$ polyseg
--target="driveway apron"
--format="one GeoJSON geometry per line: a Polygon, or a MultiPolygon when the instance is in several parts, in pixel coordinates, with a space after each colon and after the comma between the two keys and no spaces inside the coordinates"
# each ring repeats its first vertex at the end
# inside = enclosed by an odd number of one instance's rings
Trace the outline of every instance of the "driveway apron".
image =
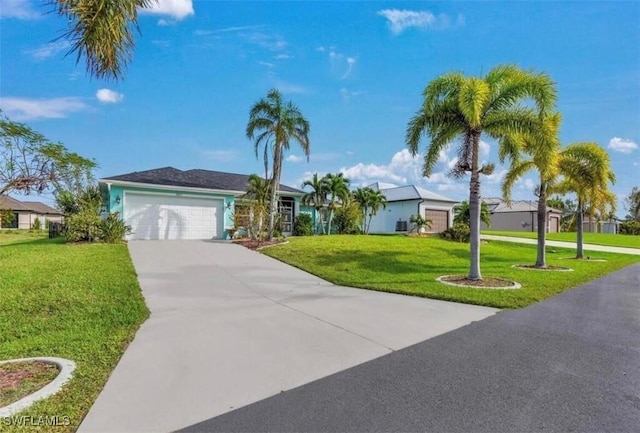
{"type": "Polygon", "coordinates": [[[283,392],[493,315],[497,310],[488,308],[336,286],[314,276],[263,255],[233,244],[201,241],[135,241],[129,243],[129,249],[151,317],[141,326],[80,428],[80,432],[173,431],[283,392]]]}

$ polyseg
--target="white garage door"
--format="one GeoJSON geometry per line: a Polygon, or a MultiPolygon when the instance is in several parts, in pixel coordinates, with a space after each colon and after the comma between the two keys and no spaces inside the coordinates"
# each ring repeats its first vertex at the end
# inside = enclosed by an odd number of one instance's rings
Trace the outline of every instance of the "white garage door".
{"type": "Polygon", "coordinates": [[[128,239],[210,239],[222,237],[223,205],[223,200],[160,195],[125,193],[123,205],[125,222],[132,227],[133,233],[128,239]]]}

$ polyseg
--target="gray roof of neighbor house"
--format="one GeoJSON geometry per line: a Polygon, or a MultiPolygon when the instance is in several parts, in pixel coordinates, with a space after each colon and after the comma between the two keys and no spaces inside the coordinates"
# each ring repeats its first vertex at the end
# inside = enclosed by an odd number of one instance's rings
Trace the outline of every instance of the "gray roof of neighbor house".
{"type": "MultiPolygon", "coordinates": [[[[118,181],[148,184],[221,190],[234,191],[245,191],[247,187],[249,175],[222,172],[200,169],[194,169],[185,171],[177,169],[173,167],[162,168],[114,176],[101,179],[101,182],[118,181]]],[[[280,184],[280,191],[292,193],[303,194],[301,190],[280,184]]]]}
{"type": "MultiPolygon", "coordinates": [[[[510,205],[501,199],[488,198],[483,200],[489,207],[491,213],[523,212],[537,212],[537,207],[538,205],[537,201],[530,201],[524,200],[512,201],[510,205]],[[495,200],[500,200],[496,204],[495,200]]],[[[547,212],[557,213],[562,214],[562,211],[547,206],[547,212]]]]}
{"type": "Polygon", "coordinates": [[[12,197],[6,196],[0,196],[0,209],[6,209],[16,211],[32,212],[32,213],[44,215],[63,215],[62,212],[52,207],[40,202],[28,201],[20,201],[12,197]]]}
{"type": "Polygon", "coordinates": [[[407,185],[409,186],[404,186],[389,188],[381,188],[380,190],[385,196],[388,202],[411,200],[428,200],[452,203],[458,203],[458,201],[440,195],[414,185],[407,185]]]}

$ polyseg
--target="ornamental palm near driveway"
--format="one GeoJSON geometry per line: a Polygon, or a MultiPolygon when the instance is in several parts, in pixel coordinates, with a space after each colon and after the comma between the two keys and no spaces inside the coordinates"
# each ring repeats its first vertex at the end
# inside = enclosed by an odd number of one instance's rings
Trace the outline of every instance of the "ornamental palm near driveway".
{"type": "Polygon", "coordinates": [[[143,241],[129,243],[129,248],[151,316],[138,332],[81,426],[79,432],[122,431],[173,431],[343,370],[493,315],[496,309],[336,286],[300,270],[239,246],[231,244],[200,241],[143,241]]]}

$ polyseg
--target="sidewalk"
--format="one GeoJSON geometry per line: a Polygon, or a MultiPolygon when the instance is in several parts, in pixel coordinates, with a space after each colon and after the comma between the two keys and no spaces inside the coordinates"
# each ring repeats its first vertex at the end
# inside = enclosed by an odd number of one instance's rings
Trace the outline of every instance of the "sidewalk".
{"type": "MultiPolygon", "coordinates": [[[[607,246],[588,244],[583,244],[584,251],[594,251],[615,253],[622,254],[640,255],[640,249],[632,248],[607,246]]],[[[527,244],[537,245],[537,240],[535,239],[512,237],[481,234],[481,239],[527,244]]],[[[568,242],[547,240],[545,245],[549,246],[561,248],[576,249],[576,243],[572,242],[568,242]]]]}

